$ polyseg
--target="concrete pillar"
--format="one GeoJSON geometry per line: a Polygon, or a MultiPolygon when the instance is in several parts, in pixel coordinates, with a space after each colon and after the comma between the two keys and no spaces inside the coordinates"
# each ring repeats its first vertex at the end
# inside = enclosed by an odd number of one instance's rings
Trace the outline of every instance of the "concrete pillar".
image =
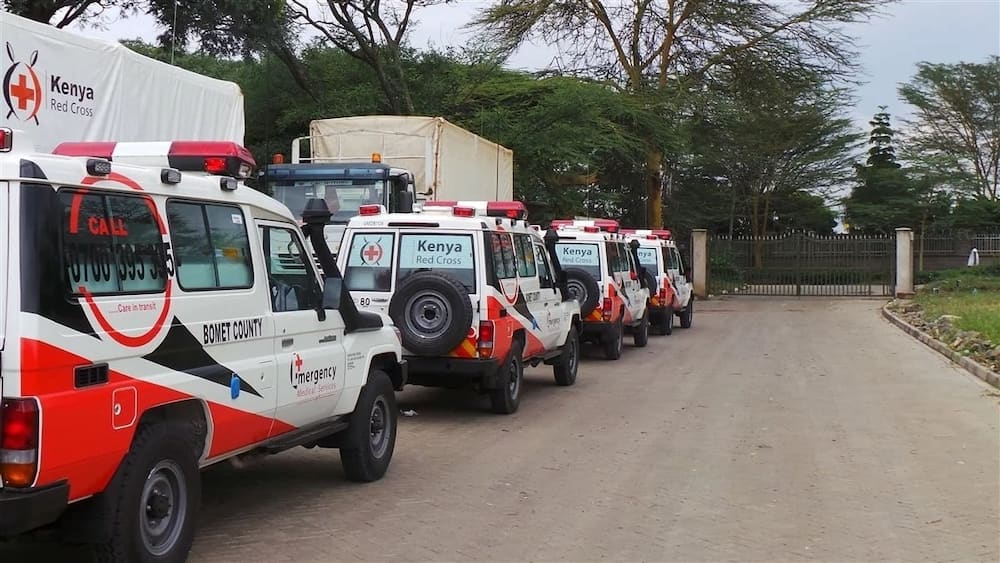
{"type": "Polygon", "coordinates": [[[691,247],[692,253],[693,290],[695,295],[701,299],[707,299],[708,295],[708,286],[707,282],[708,272],[708,237],[706,229],[692,229],[692,243],[691,247]]]}
{"type": "Polygon", "coordinates": [[[913,231],[909,228],[896,228],[896,269],[895,294],[897,298],[908,298],[914,296],[913,247],[913,231]]]}

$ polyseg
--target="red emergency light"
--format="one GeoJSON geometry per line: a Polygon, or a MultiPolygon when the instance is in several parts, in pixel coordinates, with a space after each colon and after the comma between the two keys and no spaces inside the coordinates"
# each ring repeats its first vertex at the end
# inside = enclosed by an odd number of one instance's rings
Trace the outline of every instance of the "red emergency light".
{"type": "Polygon", "coordinates": [[[652,233],[662,239],[667,240],[671,239],[672,234],[670,230],[664,229],[658,229],[656,230],[652,230],[652,233]]]}
{"type": "Polygon", "coordinates": [[[487,215],[491,217],[505,217],[516,220],[526,220],[527,216],[527,209],[523,202],[517,201],[491,201],[487,203],[487,215]]]}
{"type": "Polygon", "coordinates": [[[250,178],[257,164],[249,150],[235,142],[223,141],[175,141],[168,144],[156,142],[65,142],[58,145],[52,153],[65,156],[93,157],[122,162],[134,161],[149,165],[158,165],[184,171],[197,171],[243,179],[250,178]]]}
{"type": "Polygon", "coordinates": [[[376,215],[381,214],[381,206],[377,204],[367,204],[359,207],[359,214],[363,216],[376,215]]]}
{"type": "Polygon", "coordinates": [[[0,128],[0,152],[7,152],[11,150],[12,146],[12,141],[13,133],[11,129],[7,128],[0,128]]]}
{"type": "Polygon", "coordinates": [[[476,215],[476,211],[473,207],[454,206],[453,209],[453,215],[460,217],[473,217],[476,215]]]}
{"type": "Polygon", "coordinates": [[[617,220],[609,219],[593,219],[594,226],[595,226],[604,231],[611,233],[617,233],[620,228],[620,224],[617,220]]]}

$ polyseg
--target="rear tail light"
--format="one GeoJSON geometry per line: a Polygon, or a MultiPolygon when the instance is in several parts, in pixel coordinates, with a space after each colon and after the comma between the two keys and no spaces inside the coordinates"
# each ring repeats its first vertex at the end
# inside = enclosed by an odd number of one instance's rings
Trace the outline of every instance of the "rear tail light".
{"type": "Polygon", "coordinates": [[[17,487],[28,487],[33,483],[37,469],[39,428],[39,415],[37,403],[32,399],[4,399],[0,408],[0,475],[4,486],[17,487]]]}
{"type": "Polygon", "coordinates": [[[667,292],[666,288],[660,288],[659,293],[659,300],[663,303],[665,303],[667,298],[667,292]]]}
{"type": "Polygon", "coordinates": [[[494,325],[493,321],[484,320],[480,322],[479,329],[478,348],[479,358],[488,358],[492,356],[494,345],[494,325]]]}
{"type": "Polygon", "coordinates": [[[363,216],[370,215],[375,215],[380,214],[381,210],[381,206],[376,204],[372,204],[368,205],[364,205],[360,206],[359,210],[359,214],[363,216]]]}
{"type": "Polygon", "coordinates": [[[612,314],[612,300],[609,298],[604,298],[602,305],[602,320],[605,322],[610,322],[612,314]]]}

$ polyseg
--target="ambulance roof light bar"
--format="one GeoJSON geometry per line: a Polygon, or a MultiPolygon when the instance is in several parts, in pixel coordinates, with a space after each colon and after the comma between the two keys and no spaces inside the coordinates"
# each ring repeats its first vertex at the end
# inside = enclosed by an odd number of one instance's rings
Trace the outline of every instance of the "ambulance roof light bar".
{"type": "Polygon", "coordinates": [[[249,179],[257,165],[249,150],[235,142],[223,141],[174,141],[169,143],[157,142],[64,142],[57,146],[53,152],[58,155],[102,158],[106,160],[146,165],[155,165],[190,172],[204,172],[214,175],[222,175],[242,179],[249,179]]]}

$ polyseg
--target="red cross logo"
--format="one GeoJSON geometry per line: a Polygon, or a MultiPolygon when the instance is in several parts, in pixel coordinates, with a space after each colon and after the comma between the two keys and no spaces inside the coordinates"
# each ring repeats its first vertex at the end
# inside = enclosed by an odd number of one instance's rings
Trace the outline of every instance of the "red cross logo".
{"type": "Polygon", "coordinates": [[[298,354],[293,354],[295,358],[294,364],[296,369],[296,371],[301,371],[301,368],[304,362],[298,354]]]}
{"type": "Polygon", "coordinates": [[[7,120],[13,117],[23,121],[28,121],[32,120],[38,123],[37,115],[42,105],[43,92],[41,84],[33,67],[37,61],[38,51],[32,52],[28,60],[17,60],[12,45],[8,42],[6,46],[7,55],[11,63],[3,76],[3,87],[2,94],[9,111],[6,116],[7,120]]]}
{"type": "Polygon", "coordinates": [[[17,105],[19,110],[24,110],[28,109],[28,103],[35,101],[37,94],[36,90],[30,88],[27,82],[28,76],[25,74],[18,74],[18,83],[10,85],[10,90],[11,96],[17,100],[17,105]]]}
{"type": "Polygon", "coordinates": [[[383,250],[378,242],[373,242],[364,247],[362,251],[362,259],[365,264],[375,263],[376,264],[380,261],[383,255],[383,250]]]}

